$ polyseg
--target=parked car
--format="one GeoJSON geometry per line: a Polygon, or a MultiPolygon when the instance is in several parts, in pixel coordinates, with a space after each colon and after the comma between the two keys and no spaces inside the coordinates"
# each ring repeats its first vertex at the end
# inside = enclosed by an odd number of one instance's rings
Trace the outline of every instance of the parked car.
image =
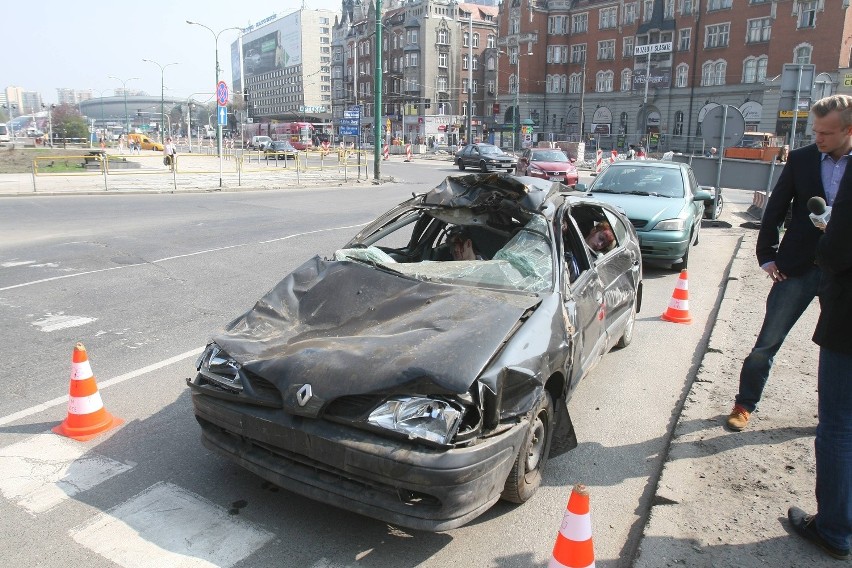
{"type": "Polygon", "coordinates": [[[508,172],[514,172],[517,165],[517,158],[494,145],[485,143],[472,143],[464,146],[455,153],[455,162],[459,169],[463,171],[467,167],[479,168],[483,172],[487,172],[493,169],[502,170],[504,169],[508,172]]]}
{"type": "Polygon", "coordinates": [[[562,183],[574,187],[578,181],[578,172],[573,163],[562,150],[549,148],[527,148],[523,152],[517,163],[516,175],[536,177],[562,183]]]}
{"type": "Polygon", "coordinates": [[[295,149],[289,141],[273,141],[264,146],[263,152],[267,158],[282,159],[295,159],[298,151],[295,149]]]}
{"type": "Polygon", "coordinates": [[[547,459],[577,446],[567,402],[575,386],[611,347],[630,344],[642,296],[642,264],[636,233],[618,209],[584,195],[558,193],[561,185],[532,177],[474,174],[449,177],[432,191],[412,197],[369,224],[329,258],[310,258],[211,340],[197,362],[197,376],[187,380],[204,445],[284,489],[405,528],[439,531],[462,526],[502,499],[522,504],[536,492],[547,459]],[[589,228],[606,220],[617,239],[606,253],[592,253],[583,239],[589,228]],[[470,260],[454,260],[470,247],[470,260]]]}
{"type": "Polygon", "coordinates": [[[668,161],[646,160],[627,160],[612,163],[586,188],[585,184],[577,184],[576,189],[587,191],[595,197],[619,207],[626,213],[639,237],[643,259],[669,263],[675,271],[687,268],[691,246],[698,244],[702,218],[705,212],[705,204],[713,196],[698,185],[693,170],[689,165],[668,161]]]}

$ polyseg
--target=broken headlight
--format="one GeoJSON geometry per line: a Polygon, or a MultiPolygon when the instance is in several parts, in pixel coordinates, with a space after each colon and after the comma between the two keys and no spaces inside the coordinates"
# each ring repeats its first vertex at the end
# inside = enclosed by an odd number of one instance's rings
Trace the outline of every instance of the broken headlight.
{"type": "Polygon", "coordinates": [[[205,379],[222,387],[228,390],[239,391],[243,390],[243,378],[240,364],[214,343],[210,343],[199,358],[196,364],[197,370],[205,379]]]}
{"type": "Polygon", "coordinates": [[[371,412],[367,420],[369,424],[390,430],[405,435],[410,438],[418,438],[441,444],[449,444],[457,430],[463,415],[463,408],[444,400],[422,397],[405,397],[399,396],[387,400],[371,412]]]}

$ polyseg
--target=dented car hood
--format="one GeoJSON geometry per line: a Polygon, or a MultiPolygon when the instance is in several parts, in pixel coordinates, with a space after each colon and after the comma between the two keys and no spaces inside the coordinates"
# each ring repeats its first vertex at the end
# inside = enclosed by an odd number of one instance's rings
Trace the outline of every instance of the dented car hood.
{"type": "Polygon", "coordinates": [[[248,371],[267,379],[285,393],[291,385],[310,384],[315,394],[326,400],[345,395],[388,392],[428,394],[465,393],[526,312],[540,302],[539,296],[422,282],[351,261],[327,261],[315,256],[288,276],[213,340],[248,371]]]}

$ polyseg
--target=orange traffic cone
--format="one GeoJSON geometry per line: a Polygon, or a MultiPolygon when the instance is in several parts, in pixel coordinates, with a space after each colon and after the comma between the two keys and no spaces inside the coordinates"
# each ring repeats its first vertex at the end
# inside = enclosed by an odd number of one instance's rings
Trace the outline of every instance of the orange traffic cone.
{"type": "Polygon", "coordinates": [[[106,431],[123,423],[121,419],[114,417],[105,410],[83,344],[78,342],[75,347],[72,357],[72,365],[67,416],[63,422],[51,430],[57,433],[81,441],[86,441],[106,431]]]}
{"type": "Polygon", "coordinates": [[[681,272],[671,299],[666,310],[661,316],[663,320],[676,323],[683,323],[688,324],[693,321],[689,313],[687,270],[683,269],[681,272]]]}
{"type": "Polygon", "coordinates": [[[586,486],[578,484],[573,489],[568,502],[567,507],[556,541],[548,568],[589,568],[595,566],[589,503],[589,492],[586,486]]]}

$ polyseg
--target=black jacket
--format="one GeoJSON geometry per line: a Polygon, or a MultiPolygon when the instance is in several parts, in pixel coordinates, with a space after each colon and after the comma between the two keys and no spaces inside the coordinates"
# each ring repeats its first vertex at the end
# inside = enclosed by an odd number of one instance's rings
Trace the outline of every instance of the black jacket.
{"type": "MultiPolygon", "coordinates": [[[[814,264],[817,241],[823,233],[810,222],[807,202],[811,197],[818,196],[825,199],[825,193],[820,174],[821,162],[821,154],[814,144],[790,152],[787,162],[769,198],[762,220],[756,246],[756,254],[760,266],[773,260],[781,272],[788,276],[797,276],[806,272],[814,264]],[[792,219],[779,245],[780,230],[786,218],[788,207],[792,207],[792,219]]],[[[843,183],[852,176],[852,166],[846,169],[843,183]]]]}
{"type": "Polygon", "coordinates": [[[825,232],[818,241],[817,250],[817,262],[822,270],[822,278],[819,292],[821,311],[813,339],[818,344],[822,347],[845,354],[852,354],[852,178],[848,175],[852,168],[852,164],[848,164],[845,175],[841,183],[832,207],[831,217],[825,232]]]}

